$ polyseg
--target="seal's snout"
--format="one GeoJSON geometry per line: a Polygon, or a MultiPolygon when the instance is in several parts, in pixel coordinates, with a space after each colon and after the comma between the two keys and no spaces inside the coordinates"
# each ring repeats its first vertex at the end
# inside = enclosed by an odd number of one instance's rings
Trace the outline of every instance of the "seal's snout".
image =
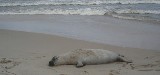
{"type": "Polygon", "coordinates": [[[51,67],[54,66],[54,62],[53,61],[49,61],[49,65],[47,65],[51,67]]]}

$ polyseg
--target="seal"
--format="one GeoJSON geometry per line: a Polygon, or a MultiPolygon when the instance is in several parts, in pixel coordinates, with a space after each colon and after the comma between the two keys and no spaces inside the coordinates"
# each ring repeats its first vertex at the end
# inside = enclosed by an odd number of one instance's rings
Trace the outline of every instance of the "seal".
{"type": "Polygon", "coordinates": [[[66,53],[56,56],[54,56],[51,60],[50,62],[49,60],[49,65],[50,67],[60,65],[76,65],[77,69],[79,67],[82,67],[86,65],[92,65],[101,64],[105,64],[113,62],[123,62],[130,63],[133,61],[124,58],[124,56],[114,52],[108,50],[98,49],[79,49],[71,51],[70,51],[66,53]]]}

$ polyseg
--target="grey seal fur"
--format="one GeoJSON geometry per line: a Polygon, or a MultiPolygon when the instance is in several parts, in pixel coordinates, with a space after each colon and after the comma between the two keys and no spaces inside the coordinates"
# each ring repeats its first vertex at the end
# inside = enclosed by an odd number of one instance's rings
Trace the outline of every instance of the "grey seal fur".
{"type": "Polygon", "coordinates": [[[131,63],[132,61],[125,58],[124,57],[124,56],[114,52],[108,50],[98,49],[79,49],[71,51],[70,51],[66,53],[56,56],[54,56],[51,60],[50,62],[49,60],[49,65],[50,67],[60,65],[76,65],[76,67],[82,67],[86,65],[92,65],[101,64],[105,64],[113,62],[122,62],[131,63]]]}

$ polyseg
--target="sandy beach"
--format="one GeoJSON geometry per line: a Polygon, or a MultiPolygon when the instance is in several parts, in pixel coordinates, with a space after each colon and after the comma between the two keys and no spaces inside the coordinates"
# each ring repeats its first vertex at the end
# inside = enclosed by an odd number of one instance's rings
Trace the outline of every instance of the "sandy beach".
{"type": "Polygon", "coordinates": [[[51,35],[36,33],[32,33],[19,31],[3,30],[1,28],[0,33],[0,42],[1,40],[0,47],[0,58],[1,56],[0,63],[0,74],[3,75],[136,75],[134,74],[141,75],[151,75],[151,74],[155,75],[159,75],[160,71],[160,52],[144,50],[140,49],[132,48],[125,48],[108,45],[101,44],[79,40],[72,39],[68,38],[55,36],[51,35]],[[80,68],[77,68],[73,65],[65,65],[53,67],[49,67],[48,64],[49,60],[55,55],[57,55],[71,50],[78,49],[80,48],[85,48],[102,49],[111,50],[118,53],[122,54],[127,57],[133,60],[133,63],[129,64],[117,62],[115,63],[96,65],[88,65],[84,67],[80,68]]]}
{"type": "Polygon", "coordinates": [[[0,0],[0,75],[160,75],[160,0],[0,0]],[[69,64],[77,64],[75,65],[64,65],[54,66],[57,64],[63,63],[63,60],[67,60],[66,63],[69,64]],[[77,52],[69,55],[63,53],[70,52],[68,51],[77,52]],[[106,63],[115,59],[116,60],[121,62],[106,63]],[[105,64],[98,64],[95,63],[105,63],[105,64]],[[129,63],[131,59],[132,63],[129,63]],[[96,65],[90,65],[92,64],[96,64],[96,65]],[[111,51],[116,53],[109,52],[111,51]],[[103,51],[108,50],[110,51],[103,51]]]}
{"type": "MultiPolygon", "coordinates": [[[[70,26],[72,26],[76,24],[80,25],[79,22],[75,22],[68,21],[66,17],[65,18],[65,19],[55,21],[55,20],[57,20],[50,17],[47,17],[51,19],[43,18],[39,18],[39,16],[35,17],[30,17],[26,16],[24,19],[24,16],[19,18],[15,18],[15,16],[12,17],[2,16],[1,15],[0,22],[1,27],[0,32],[0,75],[159,75],[160,73],[160,53],[158,47],[159,42],[157,41],[157,46],[150,46],[150,44],[145,44],[147,45],[142,46],[143,48],[135,48],[106,44],[94,41],[88,40],[90,41],[84,41],[83,38],[78,39],[74,39],[75,37],[77,38],[77,36],[72,36],[73,38],[65,37],[52,34],[52,36],[49,31],[48,29],[48,32],[40,32],[34,31],[32,30],[36,30],[36,25],[34,29],[34,26],[33,28],[28,26],[29,30],[17,30],[15,25],[19,25],[24,24],[24,26],[21,26],[20,29],[24,29],[27,28],[27,25],[33,25],[33,26],[38,24],[42,26],[41,24],[54,24],[52,23],[59,25],[64,24],[74,24],[70,26]],[[121,54],[132,60],[134,62],[129,64],[121,62],[117,62],[113,63],[96,65],[87,65],[84,67],[80,68],[76,68],[75,65],[66,65],[51,67],[48,66],[48,63],[54,55],[58,55],[75,49],[101,49],[110,50],[121,54]],[[37,23],[37,22],[41,21],[43,22],[37,23]],[[152,50],[153,47],[157,47],[153,49],[152,50]],[[44,20],[48,20],[44,22],[44,20]],[[146,47],[147,49],[144,49],[146,47]],[[5,27],[6,24],[6,29],[5,27]],[[11,27],[8,26],[10,25],[11,27]]],[[[151,23],[143,23],[136,21],[131,21],[127,20],[123,21],[116,19],[116,23],[113,21],[108,22],[108,24],[115,24],[120,23],[120,25],[123,25],[124,23],[135,24],[140,24],[143,32],[137,33],[139,32],[132,33],[131,35],[133,35],[140,34],[136,36],[143,34],[145,38],[145,35],[152,36],[151,38],[155,38],[156,40],[151,40],[151,43],[155,42],[154,41],[158,40],[159,35],[158,28],[158,24],[154,24],[153,27],[157,25],[157,29],[155,29],[155,31],[151,29],[151,32],[147,31],[143,31],[143,25],[148,25],[151,23]]],[[[126,31],[130,31],[127,33],[130,34],[132,30],[131,28],[127,29],[128,27],[123,31],[122,29],[126,26],[120,26],[121,28],[114,26],[113,27],[109,25],[108,27],[111,28],[118,28],[117,32],[121,31],[121,33],[126,31]]],[[[99,22],[101,22],[100,25],[103,26],[104,21],[100,19],[102,18],[96,17],[99,19],[92,19],[99,22]]],[[[89,18],[87,18],[89,22],[94,23],[91,19],[93,18],[91,16],[89,20],[89,18]]],[[[82,22],[82,24],[86,24],[91,25],[87,22],[82,22]]],[[[108,18],[105,20],[113,20],[112,18],[108,18]]],[[[144,41],[148,39],[146,37],[142,42],[144,41]]],[[[132,41],[128,41],[130,45],[132,41]]],[[[128,37],[128,40],[133,38],[128,37]]],[[[138,37],[134,40],[139,40],[138,37]]],[[[47,31],[47,27],[46,30],[40,30],[43,31],[47,31]]],[[[60,35],[63,32],[59,32],[60,35]]],[[[79,34],[83,34],[80,31],[79,34]]],[[[79,35],[80,38],[83,35],[79,35]]],[[[132,44],[136,44],[137,43],[135,42],[132,44]]],[[[59,19],[61,17],[63,16],[59,16],[59,19]]],[[[146,27],[146,30],[147,30],[148,27],[146,27]]],[[[125,34],[128,36],[131,36],[129,35],[125,34]]],[[[136,45],[134,47],[138,47],[136,45]]],[[[114,32],[117,34],[119,33],[114,32]]],[[[68,34],[67,31],[66,34],[68,34]]],[[[108,36],[107,33],[106,36],[108,36]]],[[[82,19],[84,18],[79,18],[82,19]]],[[[38,26],[37,29],[38,31],[38,26]]],[[[97,28],[99,27],[94,27],[97,28]]],[[[93,39],[95,38],[90,38],[93,39]]]]}

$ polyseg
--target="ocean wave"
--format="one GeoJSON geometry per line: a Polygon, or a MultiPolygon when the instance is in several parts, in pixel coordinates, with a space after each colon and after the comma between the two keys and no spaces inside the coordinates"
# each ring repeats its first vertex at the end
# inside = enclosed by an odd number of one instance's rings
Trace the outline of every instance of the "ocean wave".
{"type": "Polygon", "coordinates": [[[107,3],[114,4],[116,3],[117,5],[117,3],[122,4],[137,4],[150,3],[160,4],[160,0],[107,0],[106,4],[107,3]]]}
{"type": "Polygon", "coordinates": [[[114,13],[123,14],[160,14],[160,10],[139,10],[127,9],[124,9],[120,10],[114,11],[114,13]]]}
{"type": "Polygon", "coordinates": [[[86,9],[69,10],[58,9],[50,10],[26,10],[16,11],[0,12],[0,15],[20,15],[18,14],[23,15],[49,15],[47,14],[56,15],[106,15],[111,16],[116,18],[125,19],[140,20],[146,20],[160,22],[160,18],[156,18],[152,16],[154,14],[158,14],[156,15],[160,17],[160,10],[156,11],[155,10],[153,11],[136,10],[126,10],[128,9],[124,10],[117,11],[105,10],[100,10],[88,8],[84,8],[86,9]],[[137,15],[132,15],[132,14],[136,14],[137,15]],[[148,15],[149,14],[153,14],[152,15],[148,15]],[[148,14],[146,15],[144,14],[148,14]],[[144,15],[146,16],[143,16],[144,15]]]}
{"type": "Polygon", "coordinates": [[[62,1],[58,1],[54,0],[56,1],[52,0],[54,1],[50,0],[52,1],[36,1],[34,2],[30,1],[24,2],[26,1],[22,2],[1,2],[0,0],[0,6],[26,6],[41,5],[93,5],[108,4],[136,4],[151,3],[149,4],[153,3],[156,4],[160,4],[160,0],[97,0],[89,1],[91,0],[87,1],[88,0],[84,1],[86,0],[81,0],[67,1],[68,0],[64,1],[66,0],[62,1]]]}
{"type": "Polygon", "coordinates": [[[46,1],[38,0],[17,0],[0,0],[0,13],[1,15],[5,15],[10,14],[8,15],[21,14],[28,14],[32,15],[39,14],[52,14],[71,15],[110,15],[114,17],[126,19],[136,19],[139,15],[141,19],[142,18],[145,16],[146,16],[145,18],[149,16],[154,17],[159,20],[160,20],[160,7],[159,9],[160,4],[160,0],[44,0],[46,1]],[[139,3],[147,3],[145,4],[137,4],[139,3]],[[154,3],[156,4],[151,4],[154,3]]]}
{"type": "Polygon", "coordinates": [[[113,17],[121,19],[134,20],[142,20],[153,21],[160,22],[160,20],[158,19],[153,18],[149,16],[141,17],[143,16],[129,16],[117,14],[106,14],[112,16],[113,17]]]}
{"type": "Polygon", "coordinates": [[[73,14],[80,15],[98,15],[113,14],[155,14],[160,15],[160,10],[144,10],[128,9],[110,9],[112,8],[105,9],[101,9],[87,8],[73,9],[69,8],[71,9],[46,9],[42,8],[44,9],[35,9],[37,10],[33,9],[23,10],[17,10],[19,11],[15,10],[11,11],[12,10],[3,12],[1,10],[0,14],[56,14],[71,15],[75,15],[73,14]]]}
{"type": "Polygon", "coordinates": [[[98,10],[89,8],[85,8],[85,9],[69,10],[58,9],[50,10],[25,10],[21,11],[23,10],[19,11],[12,11],[4,12],[0,12],[1,15],[5,15],[10,14],[10,15],[19,14],[31,14],[29,15],[36,14],[55,14],[70,15],[102,15],[106,12],[104,11],[98,10]]]}

